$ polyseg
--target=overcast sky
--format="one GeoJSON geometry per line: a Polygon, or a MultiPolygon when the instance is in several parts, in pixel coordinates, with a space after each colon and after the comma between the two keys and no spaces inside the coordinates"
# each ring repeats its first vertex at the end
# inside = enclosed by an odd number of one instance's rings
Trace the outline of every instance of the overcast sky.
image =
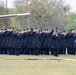
{"type": "MultiPolygon", "coordinates": [[[[64,0],[68,3],[69,3],[72,9],[72,11],[76,11],[76,0],[64,0]]],[[[13,1],[15,0],[7,0],[8,2],[8,7],[13,7],[13,1]]],[[[6,0],[0,0],[1,1],[7,2],[6,1],[6,0]]]]}

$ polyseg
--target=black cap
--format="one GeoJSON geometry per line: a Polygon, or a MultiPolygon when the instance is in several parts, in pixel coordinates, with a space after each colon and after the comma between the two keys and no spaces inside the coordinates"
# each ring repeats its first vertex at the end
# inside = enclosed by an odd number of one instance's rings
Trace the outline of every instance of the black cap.
{"type": "Polygon", "coordinates": [[[2,28],[1,30],[3,30],[2,28]]]}
{"type": "Polygon", "coordinates": [[[62,31],[65,32],[65,31],[66,30],[62,31]]]}
{"type": "Polygon", "coordinates": [[[20,29],[19,31],[21,31],[20,29]]]}
{"type": "Polygon", "coordinates": [[[14,29],[14,28],[15,27],[11,28],[14,29]]]}
{"type": "Polygon", "coordinates": [[[28,29],[29,28],[25,29],[28,30],[28,29]]]}
{"type": "Polygon", "coordinates": [[[37,27],[36,29],[38,29],[37,27]]]}
{"type": "Polygon", "coordinates": [[[58,29],[57,26],[56,29],[58,29]]]}
{"type": "Polygon", "coordinates": [[[22,30],[25,31],[25,29],[22,30]]]}
{"type": "Polygon", "coordinates": [[[30,29],[33,30],[33,28],[30,29]]]}
{"type": "Polygon", "coordinates": [[[54,29],[51,30],[54,31],[54,29]]]}
{"type": "Polygon", "coordinates": [[[8,29],[3,29],[6,30],[8,29]]]}

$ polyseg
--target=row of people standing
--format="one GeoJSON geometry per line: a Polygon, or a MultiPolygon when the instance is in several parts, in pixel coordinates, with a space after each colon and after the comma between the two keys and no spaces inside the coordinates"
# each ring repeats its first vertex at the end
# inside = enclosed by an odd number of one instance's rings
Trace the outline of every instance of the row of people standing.
{"type": "Polygon", "coordinates": [[[66,54],[66,50],[67,48],[67,53],[70,54],[74,54],[75,56],[76,52],[76,34],[74,29],[69,30],[69,31],[67,34],[65,31],[61,32],[59,32],[57,28],[52,30],[52,31],[47,30],[49,29],[45,29],[44,33],[42,30],[37,30],[39,29],[34,30],[31,28],[30,32],[27,28],[25,31],[25,29],[22,31],[17,29],[15,32],[14,28],[8,28],[10,29],[0,30],[0,54],[4,54],[15,55],[23,54],[34,55],[44,54],[49,55],[49,54],[57,56],[60,54],[66,54]]]}

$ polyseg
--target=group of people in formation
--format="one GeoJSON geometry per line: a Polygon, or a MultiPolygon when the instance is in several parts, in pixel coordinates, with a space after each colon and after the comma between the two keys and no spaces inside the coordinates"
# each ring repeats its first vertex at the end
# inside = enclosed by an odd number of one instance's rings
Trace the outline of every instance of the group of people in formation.
{"type": "Polygon", "coordinates": [[[29,55],[53,55],[58,56],[60,54],[67,54],[65,53],[75,55],[76,53],[76,33],[74,29],[70,29],[67,33],[65,31],[61,32],[58,31],[58,28],[52,29],[53,30],[45,29],[44,31],[40,30],[39,31],[36,27],[35,31],[32,27],[30,30],[26,29],[22,30],[16,29],[10,27],[7,29],[1,29],[0,32],[0,54],[16,55],[24,54],[29,55]]]}

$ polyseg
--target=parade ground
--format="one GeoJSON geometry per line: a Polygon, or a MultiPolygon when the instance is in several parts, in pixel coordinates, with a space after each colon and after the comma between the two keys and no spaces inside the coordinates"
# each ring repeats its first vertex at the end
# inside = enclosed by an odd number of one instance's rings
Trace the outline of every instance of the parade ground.
{"type": "Polygon", "coordinates": [[[27,55],[14,56],[10,55],[0,55],[0,75],[76,75],[76,56],[74,55],[60,55],[57,57],[50,55],[41,55],[37,56],[27,55]]]}

